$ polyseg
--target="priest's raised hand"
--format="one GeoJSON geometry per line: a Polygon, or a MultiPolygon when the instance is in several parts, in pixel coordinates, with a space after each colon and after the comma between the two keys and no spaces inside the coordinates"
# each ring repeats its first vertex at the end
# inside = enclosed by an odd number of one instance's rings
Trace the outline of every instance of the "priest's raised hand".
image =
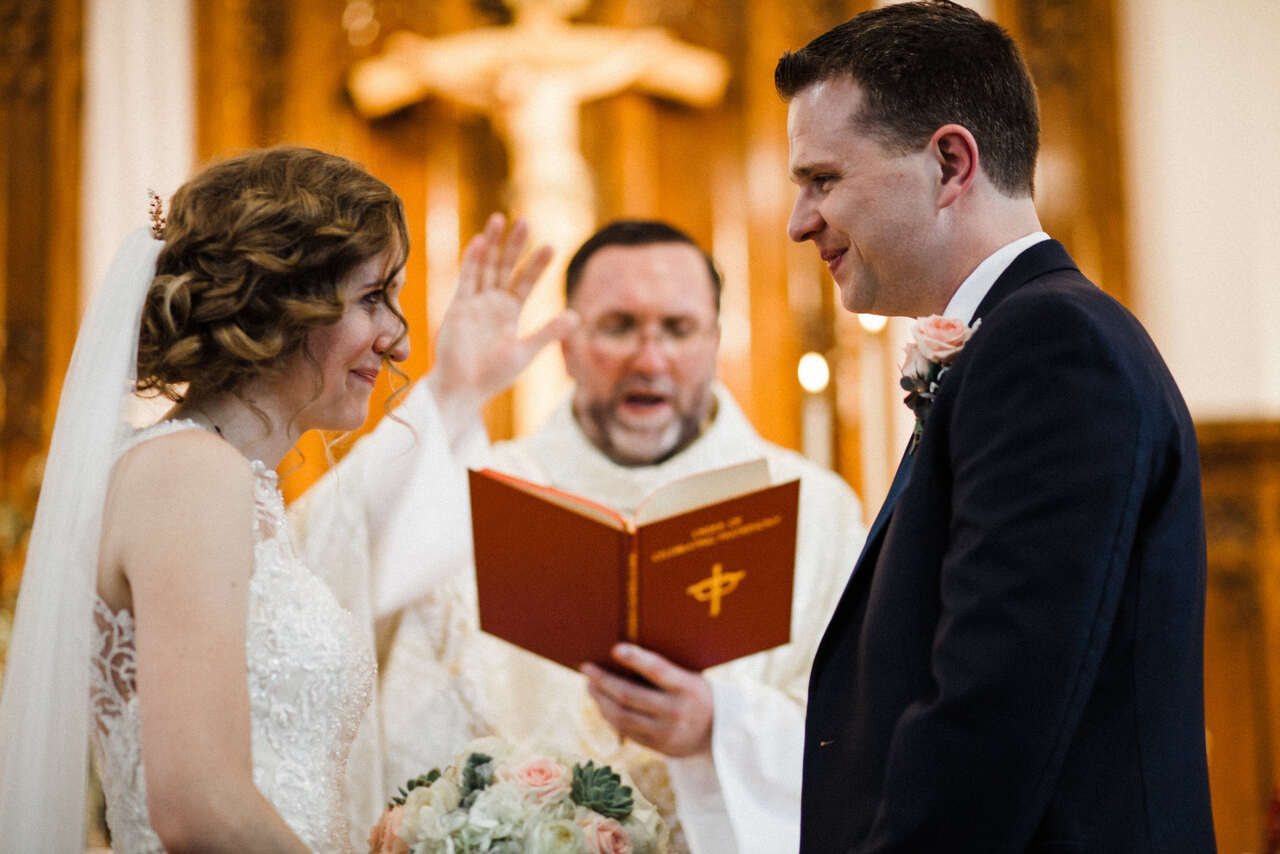
{"type": "Polygon", "coordinates": [[[483,231],[470,239],[462,258],[456,291],[443,320],[436,343],[436,360],[427,381],[446,427],[452,435],[465,428],[488,400],[506,389],[544,346],[565,336],[577,325],[577,314],[567,309],[526,337],[519,336],[517,321],[531,291],[552,258],[552,250],[544,244],[524,257],[530,235],[526,221],[518,217],[508,231],[505,217],[500,213],[491,214],[483,231]]]}

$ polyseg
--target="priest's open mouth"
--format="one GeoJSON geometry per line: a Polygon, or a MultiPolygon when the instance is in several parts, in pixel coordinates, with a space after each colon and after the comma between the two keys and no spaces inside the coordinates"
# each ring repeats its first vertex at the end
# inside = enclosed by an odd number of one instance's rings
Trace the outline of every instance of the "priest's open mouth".
{"type": "Polygon", "coordinates": [[[639,393],[637,392],[624,395],[622,401],[624,405],[628,407],[647,408],[654,408],[669,403],[669,399],[665,395],[648,393],[639,393]]]}

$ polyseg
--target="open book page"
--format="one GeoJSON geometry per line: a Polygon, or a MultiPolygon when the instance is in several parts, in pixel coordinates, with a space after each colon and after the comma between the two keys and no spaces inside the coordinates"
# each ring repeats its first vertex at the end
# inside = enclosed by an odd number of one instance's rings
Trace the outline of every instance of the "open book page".
{"type": "Polygon", "coordinates": [[[529,494],[539,497],[551,503],[582,515],[618,530],[630,530],[628,521],[620,514],[604,505],[565,491],[524,480],[492,469],[483,469],[481,473],[529,494]]]}
{"type": "Polygon", "coordinates": [[[639,526],[680,514],[696,508],[717,503],[739,495],[764,489],[770,485],[768,463],[762,458],[753,460],[680,478],[661,487],[644,500],[637,509],[635,523],[639,526]]]}

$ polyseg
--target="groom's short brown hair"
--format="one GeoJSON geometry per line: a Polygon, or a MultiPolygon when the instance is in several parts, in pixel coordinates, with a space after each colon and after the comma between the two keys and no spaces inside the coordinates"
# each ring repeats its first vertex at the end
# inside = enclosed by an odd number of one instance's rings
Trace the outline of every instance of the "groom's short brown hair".
{"type": "Polygon", "coordinates": [[[967,8],[946,0],[893,4],[865,12],[781,57],[775,69],[775,87],[788,100],[813,84],[836,77],[850,77],[864,93],[864,108],[850,119],[860,131],[875,136],[889,149],[900,154],[921,148],[937,128],[953,122],[969,129],[977,142],[983,170],[999,191],[1011,197],[1031,196],[1039,141],[1038,106],[1030,74],[1013,40],[1002,28],[967,8]]]}

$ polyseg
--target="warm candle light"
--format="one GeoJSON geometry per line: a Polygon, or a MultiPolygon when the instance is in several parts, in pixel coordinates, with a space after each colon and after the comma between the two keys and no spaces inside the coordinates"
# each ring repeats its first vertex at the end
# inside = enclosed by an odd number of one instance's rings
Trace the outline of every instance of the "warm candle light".
{"type": "Polygon", "coordinates": [[[342,18],[344,27],[347,31],[349,43],[357,47],[367,46],[375,40],[380,30],[380,25],[375,15],[372,4],[364,0],[351,0],[344,10],[342,18]]]}
{"type": "Polygon", "coordinates": [[[817,394],[827,387],[830,377],[830,370],[827,361],[821,354],[811,351],[804,354],[799,361],[797,371],[798,379],[802,387],[808,392],[817,394]]]}
{"type": "Polygon", "coordinates": [[[863,329],[869,333],[875,334],[881,332],[885,327],[887,323],[887,318],[881,315],[867,314],[863,313],[857,315],[858,320],[863,329]]]}

